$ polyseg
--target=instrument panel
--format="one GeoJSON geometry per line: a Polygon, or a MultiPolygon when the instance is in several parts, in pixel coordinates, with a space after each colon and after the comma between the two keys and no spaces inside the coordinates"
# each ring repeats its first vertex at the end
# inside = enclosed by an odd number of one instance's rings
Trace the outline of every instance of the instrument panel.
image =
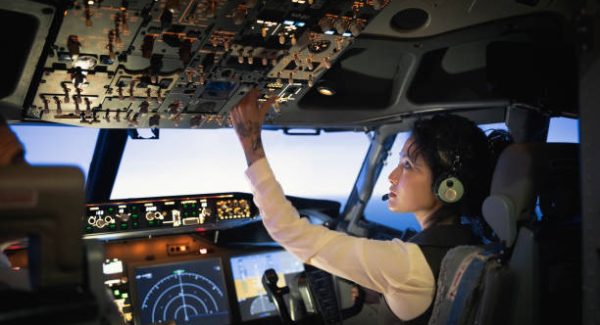
{"type": "Polygon", "coordinates": [[[215,194],[146,199],[133,199],[87,204],[85,208],[87,213],[83,218],[84,238],[99,238],[106,239],[130,237],[153,234],[170,234],[180,232],[216,230],[235,227],[258,220],[257,209],[253,203],[251,194],[239,193],[228,193],[224,194],[215,194]]]}
{"type": "Polygon", "coordinates": [[[265,270],[271,268],[275,269],[279,276],[278,286],[286,286],[295,275],[305,270],[303,263],[291,254],[279,248],[240,247],[214,243],[208,238],[203,238],[197,234],[183,234],[131,240],[119,240],[105,243],[106,259],[103,266],[104,282],[112,294],[115,302],[126,324],[151,324],[175,322],[177,324],[225,324],[247,322],[261,322],[267,318],[278,317],[275,305],[269,300],[261,282],[261,278],[265,270]]]}
{"type": "Polygon", "coordinates": [[[261,100],[278,95],[278,99],[267,121],[275,124],[282,106],[303,96],[331,66],[382,8],[388,5],[389,0],[347,1],[296,0],[261,1],[187,0],[77,0],[69,2],[63,14],[59,32],[43,64],[43,72],[32,102],[26,109],[26,116],[31,119],[102,128],[215,128],[228,125],[228,112],[252,86],[262,90],[261,100]]]}
{"type": "MultiPolygon", "coordinates": [[[[226,193],[120,200],[86,204],[86,215],[82,217],[85,240],[93,241],[100,240],[104,251],[104,259],[101,276],[105,285],[111,293],[118,310],[127,324],[155,324],[159,323],[196,324],[261,323],[268,319],[275,320],[278,314],[274,304],[270,301],[261,281],[264,271],[271,268],[276,270],[279,279],[278,287],[287,286],[304,268],[304,263],[274,243],[260,222],[258,209],[254,204],[250,193],[226,193]]],[[[306,217],[324,218],[317,211],[339,210],[339,204],[332,201],[311,200],[291,197],[291,201],[306,217]]]]}

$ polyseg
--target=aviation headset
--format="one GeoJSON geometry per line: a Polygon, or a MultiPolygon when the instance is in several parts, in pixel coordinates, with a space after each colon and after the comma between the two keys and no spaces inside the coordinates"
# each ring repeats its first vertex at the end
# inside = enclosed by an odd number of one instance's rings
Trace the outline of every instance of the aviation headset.
{"type": "MultiPolygon", "coordinates": [[[[445,204],[451,204],[456,203],[461,200],[465,192],[465,189],[463,184],[459,177],[459,171],[461,168],[462,163],[459,151],[460,146],[457,145],[451,153],[450,159],[452,159],[449,171],[441,174],[433,184],[433,191],[436,197],[445,204]]],[[[438,156],[442,158],[442,155],[438,149],[438,156]]]]}

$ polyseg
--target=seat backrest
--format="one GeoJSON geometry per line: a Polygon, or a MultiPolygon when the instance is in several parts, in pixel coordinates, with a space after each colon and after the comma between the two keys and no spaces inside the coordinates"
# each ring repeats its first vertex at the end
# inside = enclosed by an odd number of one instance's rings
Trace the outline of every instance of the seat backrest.
{"type": "Polygon", "coordinates": [[[580,298],[580,277],[580,227],[575,220],[578,213],[579,200],[578,147],[573,144],[514,144],[506,148],[501,155],[494,172],[490,194],[483,204],[482,210],[484,218],[502,242],[483,247],[463,246],[451,249],[443,260],[431,324],[528,324],[555,323],[558,319],[562,323],[580,323],[577,318],[580,298]],[[536,213],[536,202],[538,196],[543,217],[540,221],[536,213]],[[564,312],[563,306],[567,306],[568,312],[564,312]]]}
{"type": "Polygon", "coordinates": [[[484,202],[482,209],[483,216],[501,242],[487,247],[458,247],[448,252],[443,262],[438,285],[438,294],[434,314],[437,318],[431,318],[437,324],[467,324],[471,323],[486,324],[534,324],[538,300],[537,275],[537,249],[532,230],[520,225],[531,220],[535,209],[536,193],[536,155],[539,150],[537,145],[516,144],[507,147],[500,156],[494,172],[489,196],[484,202]]]}
{"type": "MultiPolygon", "coordinates": [[[[439,276],[435,303],[430,324],[509,324],[513,322],[512,307],[506,308],[506,304],[511,304],[512,296],[519,284],[531,282],[524,278],[533,274],[529,270],[535,263],[517,266],[517,271],[507,265],[507,250],[516,243],[520,247],[525,243],[526,247],[532,243],[519,237],[528,235],[517,227],[519,220],[528,220],[535,208],[535,199],[534,158],[529,147],[521,145],[511,145],[506,148],[499,158],[492,180],[491,194],[485,201],[482,208],[484,217],[501,241],[484,247],[476,246],[459,246],[449,251],[444,258],[439,276]]],[[[527,250],[519,248],[518,256],[532,256],[525,254],[527,250]]],[[[534,299],[530,296],[525,298],[531,303],[534,299]]],[[[532,290],[527,290],[530,295],[532,290]]]]}
{"type": "Polygon", "coordinates": [[[22,238],[29,238],[29,265],[32,288],[49,287],[68,285],[81,285],[84,281],[82,268],[83,250],[81,220],[83,215],[84,191],[83,175],[79,169],[66,167],[34,167],[24,165],[0,167],[0,241],[22,238]]]}
{"type": "Polygon", "coordinates": [[[498,304],[505,304],[507,300],[502,298],[506,297],[507,282],[506,273],[507,268],[502,265],[496,258],[499,253],[494,246],[458,246],[448,251],[443,260],[437,285],[437,293],[429,325],[456,324],[506,324],[507,319],[504,314],[493,308],[487,308],[487,304],[480,303],[484,299],[488,302],[498,304]]]}
{"type": "MultiPolygon", "coordinates": [[[[541,240],[540,234],[546,234],[548,220],[539,221],[535,211],[538,197],[542,210],[546,211],[547,219],[558,219],[573,207],[572,201],[577,201],[578,195],[577,186],[565,186],[564,184],[578,184],[578,154],[577,145],[571,144],[545,143],[543,144],[517,144],[509,146],[501,155],[494,173],[490,196],[485,200],[482,210],[486,220],[511,253],[508,262],[509,271],[514,274],[514,286],[511,300],[512,304],[506,311],[511,313],[509,324],[539,324],[546,312],[542,316],[542,303],[546,304],[544,288],[548,282],[543,279],[547,269],[541,260],[549,250],[544,248],[548,242],[559,243],[564,232],[561,230],[553,234],[551,240],[541,240]]],[[[572,254],[578,254],[579,250],[574,246],[572,254]]]]}
{"type": "MultiPolygon", "coordinates": [[[[83,175],[79,169],[70,167],[33,167],[25,165],[0,167],[0,242],[28,237],[28,255],[27,270],[29,274],[27,285],[16,286],[11,283],[0,287],[0,323],[39,324],[95,324],[106,323],[117,324],[121,321],[114,305],[108,301],[106,290],[102,284],[101,263],[103,256],[97,248],[90,252],[93,245],[88,245],[88,256],[90,262],[85,267],[81,220],[84,213],[84,186],[83,175]],[[94,278],[86,279],[85,268],[94,278]]],[[[7,281],[8,277],[0,277],[0,282],[7,281]]],[[[10,267],[2,274],[10,274],[10,267]]]]}
{"type": "MultiPolygon", "coordinates": [[[[539,269],[538,250],[533,231],[529,228],[521,225],[530,223],[534,219],[534,214],[537,189],[536,184],[536,171],[540,162],[543,145],[539,144],[513,144],[505,149],[499,158],[493,176],[490,195],[484,202],[482,209],[485,220],[492,228],[499,238],[512,253],[509,262],[509,268],[514,277],[511,304],[506,310],[510,315],[510,324],[538,324],[539,306],[539,269]]],[[[493,304],[491,302],[483,301],[484,306],[493,304]]]]}

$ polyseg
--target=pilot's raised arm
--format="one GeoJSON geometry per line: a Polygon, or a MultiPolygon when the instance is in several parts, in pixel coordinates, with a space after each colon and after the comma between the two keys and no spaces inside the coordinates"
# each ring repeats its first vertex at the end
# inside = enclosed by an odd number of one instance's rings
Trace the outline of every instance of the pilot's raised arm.
{"type": "Polygon", "coordinates": [[[300,218],[298,212],[286,198],[267,161],[261,139],[261,129],[264,118],[274,98],[261,105],[257,102],[258,92],[252,89],[231,112],[231,119],[244,151],[249,166],[246,173],[252,187],[255,202],[260,210],[264,225],[274,240],[305,262],[374,290],[382,294],[383,315],[379,317],[414,320],[418,323],[428,323],[435,294],[435,286],[442,258],[451,247],[479,242],[470,227],[460,224],[460,216],[476,218],[483,199],[489,189],[493,160],[485,134],[471,121],[458,116],[446,115],[416,122],[411,136],[402,149],[399,165],[389,174],[390,188],[388,208],[396,212],[413,212],[424,229],[409,242],[399,240],[383,241],[355,237],[320,226],[310,224],[306,218],[300,218]]]}

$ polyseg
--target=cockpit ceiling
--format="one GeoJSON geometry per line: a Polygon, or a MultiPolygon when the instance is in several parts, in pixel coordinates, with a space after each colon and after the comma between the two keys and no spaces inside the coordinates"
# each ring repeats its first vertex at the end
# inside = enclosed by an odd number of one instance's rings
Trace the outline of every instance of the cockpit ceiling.
{"type": "Polygon", "coordinates": [[[0,2],[0,25],[4,31],[15,31],[6,52],[10,60],[4,62],[8,72],[2,83],[3,107],[19,106],[23,118],[98,128],[216,128],[228,126],[228,112],[251,87],[259,87],[265,97],[275,95],[280,99],[266,118],[270,127],[358,128],[398,121],[407,116],[449,110],[501,109],[516,102],[558,114],[576,114],[577,72],[575,55],[568,18],[572,16],[571,1],[448,1],[399,1],[379,0],[357,1],[289,0],[270,1],[180,0],[96,0],[41,3],[29,1],[0,2]]]}

